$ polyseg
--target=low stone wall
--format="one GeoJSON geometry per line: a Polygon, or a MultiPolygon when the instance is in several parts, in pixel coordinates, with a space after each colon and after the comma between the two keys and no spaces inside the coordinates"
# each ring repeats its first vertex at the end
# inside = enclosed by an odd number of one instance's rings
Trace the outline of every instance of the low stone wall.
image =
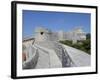
{"type": "Polygon", "coordinates": [[[30,49],[33,54],[27,59],[27,60],[23,62],[23,69],[30,69],[35,68],[36,64],[37,64],[39,55],[38,50],[37,48],[31,46],[29,50],[28,48],[28,52],[30,52],[30,49]],[[32,49],[34,48],[34,53],[32,49]]]}
{"type": "Polygon", "coordinates": [[[67,51],[63,46],[62,49],[63,47],[63,50],[62,59],[63,57],[62,62],[62,66],[65,67],[75,67],[76,65],[75,64],[69,55],[67,51]]]}

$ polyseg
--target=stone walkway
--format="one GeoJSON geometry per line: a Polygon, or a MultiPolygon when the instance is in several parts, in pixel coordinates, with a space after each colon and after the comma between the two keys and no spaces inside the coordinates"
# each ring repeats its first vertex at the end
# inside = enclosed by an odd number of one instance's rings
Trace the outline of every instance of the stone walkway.
{"type": "MultiPolygon", "coordinates": [[[[80,50],[76,49],[72,47],[66,46],[68,45],[61,44],[57,42],[53,42],[47,41],[49,42],[43,42],[34,44],[34,48],[35,46],[38,50],[38,54],[39,54],[37,61],[37,64],[35,65],[35,69],[48,68],[53,68],[68,67],[74,67],[78,66],[76,67],[85,66],[90,66],[91,64],[90,65],[91,61],[91,56],[84,52],[80,50]]],[[[32,52],[34,52],[33,50],[32,52]]]]}
{"type": "Polygon", "coordinates": [[[37,63],[36,68],[58,68],[62,67],[62,64],[59,58],[56,54],[54,50],[50,49],[47,48],[39,45],[37,45],[37,46],[39,53],[39,58],[37,63]]]}
{"type": "Polygon", "coordinates": [[[71,58],[76,65],[77,66],[90,66],[91,64],[91,55],[88,54],[82,51],[69,46],[61,44],[63,45],[61,46],[64,46],[68,53],[71,58]]]}
{"type": "Polygon", "coordinates": [[[50,66],[49,61],[49,54],[41,50],[38,50],[39,54],[39,56],[37,64],[35,68],[39,69],[40,68],[49,68],[49,64],[50,66]]]}

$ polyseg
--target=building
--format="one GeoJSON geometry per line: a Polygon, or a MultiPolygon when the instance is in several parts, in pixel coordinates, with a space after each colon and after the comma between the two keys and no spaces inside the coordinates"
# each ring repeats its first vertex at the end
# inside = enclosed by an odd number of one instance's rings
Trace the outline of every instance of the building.
{"type": "Polygon", "coordinates": [[[27,45],[26,46],[30,43],[30,44],[36,42],[49,41],[60,41],[69,40],[73,42],[73,43],[77,43],[77,41],[86,40],[86,33],[81,29],[83,28],[76,28],[68,32],[61,31],[55,32],[52,31],[48,29],[41,27],[37,27],[34,32],[35,32],[35,36],[33,38],[33,36],[26,38],[23,39],[23,45],[27,45]]]}
{"type": "Polygon", "coordinates": [[[51,40],[49,41],[55,41],[66,40],[70,40],[74,42],[72,43],[77,43],[78,39],[79,41],[82,40],[86,40],[86,33],[80,28],[76,28],[69,32],[60,31],[56,32],[52,32],[52,31],[42,27],[38,27],[37,29],[36,27],[35,34],[35,41],[38,42],[51,40]]]}
{"type": "Polygon", "coordinates": [[[38,42],[51,40],[52,34],[51,36],[52,32],[51,31],[45,28],[39,27],[35,29],[35,41],[38,42]]]}

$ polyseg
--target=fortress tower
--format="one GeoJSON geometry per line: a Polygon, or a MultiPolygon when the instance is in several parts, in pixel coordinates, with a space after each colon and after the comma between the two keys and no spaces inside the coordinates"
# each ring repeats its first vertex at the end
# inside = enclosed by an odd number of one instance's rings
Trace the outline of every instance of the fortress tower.
{"type": "Polygon", "coordinates": [[[42,27],[39,27],[35,29],[35,42],[39,42],[52,40],[50,39],[51,37],[50,38],[51,34],[51,31],[47,29],[42,27]]]}

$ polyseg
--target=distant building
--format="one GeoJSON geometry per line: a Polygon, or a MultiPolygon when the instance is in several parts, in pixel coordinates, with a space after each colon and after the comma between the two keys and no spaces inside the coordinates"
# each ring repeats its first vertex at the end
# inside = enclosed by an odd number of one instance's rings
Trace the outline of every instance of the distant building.
{"type": "Polygon", "coordinates": [[[52,32],[52,31],[45,28],[39,27],[37,29],[36,27],[35,34],[35,41],[38,42],[49,40],[52,41],[67,40],[72,40],[73,42],[74,43],[75,43],[79,40],[86,40],[86,34],[81,28],[77,28],[69,32],[60,31],[56,32],[52,32]]]}
{"type": "Polygon", "coordinates": [[[70,40],[74,43],[77,43],[77,41],[86,40],[86,33],[81,29],[83,28],[76,28],[69,32],[60,31],[56,32],[52,32],[51,30],[41,27],[37,27],[35,30],[35,34],[34,39],[33,37],[29,38],[27,38],[23,39],[23,44],[26,45],[30,43],[31,45],[32,41],[34,43],[35,42],[48,41],[57,41],[70,40]]]}

